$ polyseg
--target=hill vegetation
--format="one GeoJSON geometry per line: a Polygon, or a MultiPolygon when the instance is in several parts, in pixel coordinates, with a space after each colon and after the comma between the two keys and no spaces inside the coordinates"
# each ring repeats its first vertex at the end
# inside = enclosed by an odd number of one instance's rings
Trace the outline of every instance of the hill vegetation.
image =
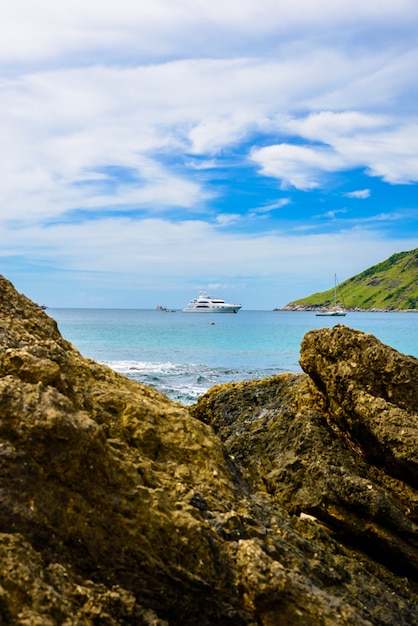
{"type": "MultiPolygon", "coordinates": [[[[386,260],[341,283],[337,288],[337,296],[338,302],[348,309],[377,310],[418,310],[418,248],[411,251],[396,253],[386,260]]],[[[288,304],[284,308],[290,310],[327,307],[333,303],[334,295],[334,289],[323,292],[316,293],[308,297],[300,299],[288,304]]]]}

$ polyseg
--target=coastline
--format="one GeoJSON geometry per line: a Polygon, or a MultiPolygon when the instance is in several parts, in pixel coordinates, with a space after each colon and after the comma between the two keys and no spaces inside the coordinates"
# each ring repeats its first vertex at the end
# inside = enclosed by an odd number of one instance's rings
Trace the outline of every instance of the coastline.
{"type": "MultiPolygon", "coordinates": [[[[399,309],[381,308],[375,307],[368,309],[356,307],[352,308],[345,308],[344,310],[347,312],[355,312],[368,313],[372,312],[381,313],[418,313],[418,309],[399,309]]],[[[284,311],[303,312],[311,311],[314,312],[322,310],[324,307],[324,305],[305,305],[289,304],[282,307],[274,308],[273,311],[276,312],[284,311]]]]}

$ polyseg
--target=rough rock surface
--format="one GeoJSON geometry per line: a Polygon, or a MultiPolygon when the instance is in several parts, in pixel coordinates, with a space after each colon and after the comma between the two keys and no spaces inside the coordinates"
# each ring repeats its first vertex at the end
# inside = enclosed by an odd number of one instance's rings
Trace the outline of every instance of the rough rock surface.
{"type": "Polygon", "coordinates": [[[417,489],[416,472],[417,424],[414,382],[417,361],[398,354],[370,337],[343,327],[309,333],[303,341],[301,362],[307,374],[278,376],[267,380],[216,387],[189,409],[84,357],[61,336],[54,321],[0,276],[0,624],[11,625],[208,625],[261,626],[408,625],[417,623],[417,489]]]}

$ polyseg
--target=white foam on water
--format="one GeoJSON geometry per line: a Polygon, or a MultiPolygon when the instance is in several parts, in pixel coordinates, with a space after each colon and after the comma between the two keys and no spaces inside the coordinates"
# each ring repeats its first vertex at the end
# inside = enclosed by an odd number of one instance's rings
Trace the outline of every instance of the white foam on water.
{"type": "Polygon", "coordinates": [[[134,361],[129,361],[120,360],[116,361],[100,361],[104,364],[107,365],[112,369],[120,373],[139,372],[156,372],[163,373],[176,372],[182,366],[169,362],[134,361]]]}
{"type": "Polygon", "coordinates": [[[180,363],[145,361],[119,360],[117,361],[101,361],[115,371],[144,384],[151,385],[172,399],[187,405],[194,403],[202,395],[215,385],[243,380],[264,378],[281,372],[280,368],[268,368],[264,369],[252,368],[244,368],[216,367],[193,363],[188,364],[180,363]]]}

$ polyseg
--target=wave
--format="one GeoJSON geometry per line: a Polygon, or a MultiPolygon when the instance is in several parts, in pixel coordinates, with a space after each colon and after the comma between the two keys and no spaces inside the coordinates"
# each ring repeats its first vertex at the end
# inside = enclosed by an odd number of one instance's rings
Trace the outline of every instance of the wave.
{"type": "Polygon", "coordinates": [[[115,371],[144,384],[150,385],[167,395],[170,399],[180,402],[186,406],[194,403],[213,386],[218,384],[253,379],[259,379],[283,372],[283,369],[270,367],[261,369],[255,368],[212,367],[204,364],[187,364],[167,362],[135,361],[121,360],[123,361],[101,361],[115,371]]]}

